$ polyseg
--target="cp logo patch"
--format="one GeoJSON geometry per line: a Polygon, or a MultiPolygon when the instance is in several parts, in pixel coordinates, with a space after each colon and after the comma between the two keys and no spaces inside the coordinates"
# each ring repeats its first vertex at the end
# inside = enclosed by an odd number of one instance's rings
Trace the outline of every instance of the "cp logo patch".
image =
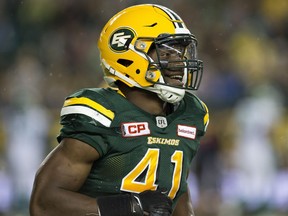
{"type": "Polygon", "coordinates": [[[134,37],[135,35],[132,29],[126,28],[122,28],[117,30],[111,35],[109,42],[111,49],[116,52],[123,52],[127,50],[126,44],[127,40],[131,41],[134,37]]]}

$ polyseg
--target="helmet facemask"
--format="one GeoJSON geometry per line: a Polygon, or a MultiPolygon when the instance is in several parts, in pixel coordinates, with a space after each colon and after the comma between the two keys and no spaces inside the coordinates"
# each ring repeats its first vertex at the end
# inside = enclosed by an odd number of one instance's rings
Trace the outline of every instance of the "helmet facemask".
{"type": "MultiPolygon", "coordinates": [[[[150,91],[156,92],[161,99],[167,102],[174,103],[179,102],[184,96],[186,90],[197,90],[201,81],[203,70],[203,62],[197,59],[197,49],[196,51],[197,42],[194,36],[190,34],[162,34],[154,40],[149,52],[148,51],[147,58],[149,63],[146,75],[146,80],[154,83],[153,87],[144,88],[150,91]],[[160,71],[161,72],[161,76],[159,80],[153,82],[154,74],[160,71]],[[156,50],[156,55],[154,54],[151,58],[151,50],[156,50]]],[[[138,38],[138,40],[147,40],[147,38],[138,38]]]]}

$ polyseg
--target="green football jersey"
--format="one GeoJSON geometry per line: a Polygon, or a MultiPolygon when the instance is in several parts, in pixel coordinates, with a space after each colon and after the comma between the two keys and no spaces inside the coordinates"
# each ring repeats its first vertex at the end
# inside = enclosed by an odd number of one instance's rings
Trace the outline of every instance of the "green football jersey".
{"type": "Polygon", "coordinates": [[[208,111],[206,105],[194,95],[187,92],[175,111],[167,116],[154,116],[144,111],[127,100],[123,95],[112,89],[106,89],[94,88],[92,89],[84,89],[66,98],[64,105],[61,111],[61,121],[62,127],[60,135],[57,137],[59,142],[66,137],[78,139],[86,143],[96,149],[100,155],[100,159],[95,161],[90,172],[84,184],[79,192],[95,198],[99,196],[130,192],[139,193],[145,190],[162,190],[166,191],[168,196],[176,203],[178,198],[187,190],[187,178],[191,162],[199,147],[200,139],[204,134],[209,120],[208,111]]]}

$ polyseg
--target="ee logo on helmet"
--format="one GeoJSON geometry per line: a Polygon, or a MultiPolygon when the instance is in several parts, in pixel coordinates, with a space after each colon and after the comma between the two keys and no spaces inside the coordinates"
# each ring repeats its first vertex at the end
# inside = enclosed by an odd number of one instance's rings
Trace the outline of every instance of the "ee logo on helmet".
{"type": "Polygon", "coordinates": [[[128,39],[131,42],[135,35],[132,29],[124,28],[123,28],[116,30],[111,36],[109,42],[111,49],[116,52],[123,52],[127,50],[127,47],[125,46],[129,45],[127,43],[128,39]]]}

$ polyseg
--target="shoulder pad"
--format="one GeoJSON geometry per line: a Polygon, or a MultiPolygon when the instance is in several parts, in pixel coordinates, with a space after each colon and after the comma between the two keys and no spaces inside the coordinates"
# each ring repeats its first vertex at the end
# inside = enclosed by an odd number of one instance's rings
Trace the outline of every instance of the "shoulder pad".
{"type": "Polygon", "coordinates": [[[187,97],[193,100],[194,106],[198,107],[203,112],[204,112],[203,122],[204,126],[204,130],[205,132],[209,123],[209,111],[207,105],[195,95],[194,94],[190,92],[186,92],[187,97]]]}
{"type": "Polygon", "coordinates": [[[106,127],[109,127],[115,116],[114,112],[112,111],[109,103],[105,96],[107,90],[103,89],[93,88],[95,89],[83,89],[77,92],[66,98],[63,106],[61,112],[61,119],[68,115],[78,114],[83,115],[89,117],[98,123],[99,123],[106,127]]]}

